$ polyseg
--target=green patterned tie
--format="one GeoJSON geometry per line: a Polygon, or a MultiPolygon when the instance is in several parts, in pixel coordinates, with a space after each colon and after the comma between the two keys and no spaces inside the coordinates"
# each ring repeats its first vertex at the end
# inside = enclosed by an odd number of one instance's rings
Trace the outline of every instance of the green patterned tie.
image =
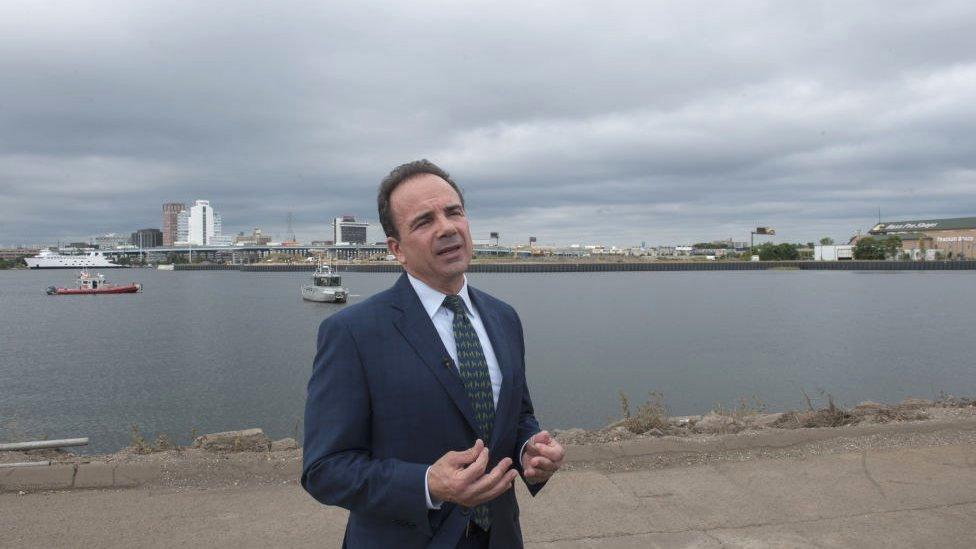
{"type": "MultiPolygon", "coordinates": [[[[478,336],[466,314],[463,300],[458,295],[450,295],[445,297],[443,305],[454,313],[453,330],[457,352],[459,372],[481,432],[482,439],[487,447],[491,437],[495,413],[492,386],[486,360],[478,336]]],[[[485,504],[475,507],[473,521],[487,531],[490,525],[489,509],[485,504]]]]}

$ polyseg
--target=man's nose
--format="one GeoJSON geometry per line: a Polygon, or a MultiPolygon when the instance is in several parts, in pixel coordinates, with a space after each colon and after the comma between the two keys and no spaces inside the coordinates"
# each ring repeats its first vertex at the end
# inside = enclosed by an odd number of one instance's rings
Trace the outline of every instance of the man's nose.
{"type": "Polygon", "coordinates": [[[441,214],[436,217],[435,221],[437,225],[437,233],[438,237],[452,236],[457,233],[457,229],[455,226],[446,215],[441,214]]]}

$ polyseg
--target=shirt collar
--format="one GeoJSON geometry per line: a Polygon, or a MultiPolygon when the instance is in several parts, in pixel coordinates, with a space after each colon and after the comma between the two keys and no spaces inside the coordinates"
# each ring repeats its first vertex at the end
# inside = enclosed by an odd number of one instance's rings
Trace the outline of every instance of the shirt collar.
{"type": "MultiPolygon", "coordinates": [[[[444,298],[448,295],[430,287],[422,281],[407,273],[408,279],[419,298],[425,310],[430,318],[433,318],[443,304],[444,298]]],[[[469,294],[466,275],[463,280],[463,284],[458,294],[464,303],[467,311],[469,315],[477,314],[470,299],[469,294]]]]}

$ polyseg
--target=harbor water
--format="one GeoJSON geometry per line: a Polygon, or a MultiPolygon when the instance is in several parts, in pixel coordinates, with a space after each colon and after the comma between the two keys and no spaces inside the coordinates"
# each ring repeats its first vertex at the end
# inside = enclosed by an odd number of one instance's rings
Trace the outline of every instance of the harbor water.
{"type": "MultiPolygon", "coordinates": [[[[818,400],[829,393],[839,405],[853,405],[862,400],[894,402],[909,396],[934,399],[941,393],[976,395],[973,318],[976,307],[976,271],[897,272],[733,271],[725,272],[470,273],[469,283],[512,304],[521,315],[526,334],[527,376],[539,419],[547,428],[600,427],[620,414],[619,393],[622,389],[635,407],[651,391],[661,393],[672,415],[701,413],[717,406],[734,407],[741,398],[757,399],[773,410],[805,407],[804,393],[818,400]]],[[[143,284],[143,293],[111,296],[46,296],[45,287],[72,285],[73,271],[0,271],[0,441],[89,436],[88,452],[109,452],[129,444],[133,424],[147,440],[162,432],[176,442],[187,443],[191,434],[261,426],[273,438],[301,435],[305,388],[315,349],[315,333],[321,319],[392,285],[396,273],[343,273],[343,284],[354,294],[346,305],[302,301],[299,289],[310,273],[164,272],[147,269],[106,270],[110,282],[143,284]]]]}

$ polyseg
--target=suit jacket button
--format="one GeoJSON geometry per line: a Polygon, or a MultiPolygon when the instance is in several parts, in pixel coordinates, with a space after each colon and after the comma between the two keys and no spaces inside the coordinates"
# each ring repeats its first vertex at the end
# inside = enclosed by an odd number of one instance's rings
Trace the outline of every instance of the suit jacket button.
{"type": "Polygon", "coordinates": [[[466,508],[462,508],[461,512],[463,516],[468,516],[470,513],[470,509],[466,508]]]}

